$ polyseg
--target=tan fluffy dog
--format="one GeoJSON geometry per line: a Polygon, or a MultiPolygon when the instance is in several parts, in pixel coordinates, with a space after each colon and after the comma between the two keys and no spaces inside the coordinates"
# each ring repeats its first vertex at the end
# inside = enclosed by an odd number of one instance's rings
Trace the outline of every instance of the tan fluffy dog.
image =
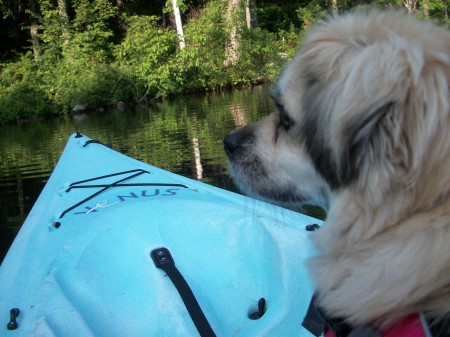
{"type": "Polygon", "coordinates": [[[412,313],[423,312],[434,318],[442,318],[450,309],[450,105],[449,96],[450,74],[450,34],[447,30],[399,13],[370,12],[351,14],[333,18],[320,24],[309,33],[296,57],[287,67],[275,86],[273,96],[277,109],[265,119],[232,132],[224,141],[231,173],[244,192],[263,199],[288,204],[299,204],[312,201],[329,209],[326,224],[312,237],[319,252],[309,263],[319,295],[319,303],[330,316],[344,317],[351,324],[374,324],[384,328],[412,313]]]}

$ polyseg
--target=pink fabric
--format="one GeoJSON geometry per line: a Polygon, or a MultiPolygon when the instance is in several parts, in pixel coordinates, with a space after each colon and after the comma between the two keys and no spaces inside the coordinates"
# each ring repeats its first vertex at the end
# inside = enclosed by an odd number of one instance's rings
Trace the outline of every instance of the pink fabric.
{"type": "Polygon", "coordinates": [[[415,314],[410,316],[405,319],[399,324],[395,325],[383,334],[383,337],[427,337],[423,329],[420,319],[419,314],[415,314]]]}
{"type": "MultiPolygon", "coordinates": [[[[395,325],[386,331],[381,335],[384,337],[426,337],[426,335],[421,324],[419,315],[415,314],[408,317],[401,322],[395,325]]],[[[324,337],[336,337],[332,330],[328,330],[324,337]]]]}

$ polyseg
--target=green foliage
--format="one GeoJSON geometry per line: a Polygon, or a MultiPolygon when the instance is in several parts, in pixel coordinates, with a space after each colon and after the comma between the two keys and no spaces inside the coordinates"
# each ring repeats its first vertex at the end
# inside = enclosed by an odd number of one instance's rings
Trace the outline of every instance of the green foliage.
{"type": "MultiPolygon", "coordinates": [[[[180,11],[180,12],[184,13],[185,12],[189,9],[187,4],[186,1],[182,0],[176,0],[177,1],[177,5],[180,11]]],[[[166,14],[170,13],[173,9],[173,2],[174,0],[166,0],[165,5],[163,11],[164,14],[166,14]]]]}
{"type": "Polygon", "coordinates": [[[41,11],[40,15],[36,13],[30,13],[31,15],[36,17],[39,21],[38,34],[41,41],[41,48],[40,53],[42,54],[46,53],[47,58],[51,59],[51,61],[56,62],[59,58],[66,41],[69,27],[68,27],[67,23],[61,24],[60,17],[58,11],[51,0],[41,0],[41,11]],[[65,28],[65,33],[63,34],[62,28],[65,28]]]}
{"type": "Polygon", "coordinates": [[[74,2],[75,16],[71,23],[71,28],[72,32],[69,37],[66,50],[69,55],[85,56],[88,59],[95,59],[97,62],[102,61],[107,61],[111,53],[112,46],[111,41],[113,34],[109,21],[117,14],[111,2],[102,0],[77,0],[74,2]]]}
{"type": "Polygon", "coordinates": [[[278,74],[284,61],[281,52],[281,44],[276,38],[275,34],[269,32],[261,29],[251,29],[253,30],[243,29],[239,47],[239,58],[231,67],[231,78],[234,85],[243,84],[253,84],[268,80],[274,80],[278,74]]]}
{"type": "Polygon", "coordinates": [[[0,65],[0,92],[4,94],[9,92],[9,88],[11,88],[14,84],[22,82],[27,75],[34,72],[37,68],[32,60],[29,52],[21,57],[21,59],[17,62],[5,63],[0,65]]]}
{"type": "Polygon", "coordinates": [[[47,57],[57,62],[62,56],[76,59],[83,58],[87,60],[103,61],[107,61],[111,53],[113,32],[110,26],[110,22],[113,17],[117,15],[116,11],[110,2],[102,0],[76,0],[72,3],[74,15],[71,21],[67,13],[61,13],[60,9],[56,7],[53,1],[49,0],[40,0],[40,14],[30,13],[39,20],[39,37],[41,41],[41,55],[46,54],[47,57]]]}
{"type": "Polygon", "coordinates": [[[134,79],[137,88],[139,88],[141,95],[153,97],[164,96],[172,92],[176,92],[176,73],[177,69],[173,67],[173,59],[176,53],[177,34],[172,30],[159,27],[157,23],[157,18],[153,16],[132,16],[127,21],[128,27],[126,36],[122,43],[116,47],[115,52],[116,61],[120,69],[134,79]]]}
{"type": "Polygon", "coordinates": [[[20,83],[19,83],[12,86],[8,95],[0,98],[0,120],[10,120],[27,119],[45,115],[48,115],[50,110],[50,106],[48,102],[45,98],[45,93],[37,86],[31,83],[25,81],[20,83]]]}
{"type": "Polygon", "coordinates": [[[11,120],[26,119],[49,114],[50,112],[50,104],[37,74],[37,69],[32,59],[31,53],[27,53],[17,62],[2,65],[0,69],[0,122],[11,120]]]}
{"type": "Polygon", "coordinates": [[[260,28],[267,30],[271,32],[276,33],[282,31],[289,31],[293,25],[300,28],[301,22],[296,14],[297,9],[303,7],[297,3],[293,2],[285,4],[275,3],[270,3],[258,8],[257,7],[257,12],[259,23],[260,28]]]}
{"type": "Polygon", "coordinates": [[[291,59],[294,55],[298,48],[301,41],[301,33],[299,29],[292,24],[287,31],[282,30],[278,32],[280,47],[280,55],[285,59],[291,59]]]}
{"type": "Polygon", "coordinates": [[[420,12],[419,17],[428,20],[432,20],[442,24],[449,24],[448,11],[450,10],[448,7],[448,2],[439,1],[431,0],[425,0],[420,3],[422,9],[420,12]]]}
{"type": "MultiPolygon", "coordinates": [[[[77,104],[82,104],[92,109],[114,105],[120,101],[135,102],[191,92],[220,89],[225,87],[258,83],[274,80],[284,63],[293,56],[304,33],[318,20],[334,11],[331,0],[292,0],[286,1],[260,0],[257,8],[259,27],[255,29],[248,29],[245,24],[245,6],[248,2],[243,0],[230,11],[227,0],[177,0],[184,14],[183,21],[186,47],[182,50],[178,47],[179,37],[173,29],[162,25],[164,15],[161,2],[149,9],[147,0],[126,0],[119,2],[100,0],[38,0],[24,2],[27,10],[19,12],[14,0],[0,1],[0,9],[3,19],[18,18],[25,33],[32,24],[38,23],[39,50],[35,61],[31,52],[24,53],[18,49],[4,54],[20,56],[0,66],[0,122],[52,113],[69,111],[77,104]],[[59,9],[57,4],[67,4],[59,9]],[[147,13],[159,13],[152,16],[147,13]]],[[[448,24],[447,0],[418,0],[416,15],[425,19],[448,24]]],[[[338,0],[337,11],[343,12],[357,6],[389,8],[404,7],[402,0],[338,0]]],[[[171,8],[172,0],[166,0],[166,10],[171,8]]],[[[20,47],[31,49],[31,43],[27,46],[20,47]]]]}
{"type": "Polygon", "coordinates": [[[192,18],[185,27],[186,41],[186,47],[181,54],[182,64],[187,65],[186,78],[184,84],[188,91],[194,91],[200,89],[217,89],[229,85],[230,79],[225,70],[225,45],[230,33],[227,32],[224,18],[226,14],[226,7],[224,2],[215,0],[209,3],[199,14],[197,18],[192,18]]]}
{"type": "Polygon", "coordinates": [[[120,71],[117,66],[104,64],[87,66],[82,63],[75,64],[72,62],[61,62],[53,71],[53,76],[44,78],[47,91],[52,93],[52,101],[63,111],[68,111],[77,104],[83,105],[90,109],[100,108],[113,105],[120,101],[135,101],[137,97],[136,89],[133,81],[126,75],[120,71]]]}
{"type": "Polygon", "coordinates": [[[323,8],[320,3],[316,2],[312,2],[307,5],[307,6],[297,9],[298,18],[302,23],[302,27],[304,32],[311,28],[312,25],[316,23],[316,21],[326,16],[326,9],[323,8]]]}

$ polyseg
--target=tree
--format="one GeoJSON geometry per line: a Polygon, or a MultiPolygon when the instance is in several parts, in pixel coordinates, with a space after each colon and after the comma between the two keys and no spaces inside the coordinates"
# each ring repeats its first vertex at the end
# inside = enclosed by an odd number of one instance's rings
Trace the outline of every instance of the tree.
{"type": "Polygon", "coordinates": [[[38,28],[39,26],[36,17],[33,13],[37,13],[37,5],[35,1],[31,1],[29,2],[30,10],[28,11],[29,15],[29,33],[32,46],[34,60],[37,61],[39,57],[39,53],[40,45],[38,35],[38,28]]]}
{"type": "MultiPolygon", "coordinates": [[[[71,35],[71,45],[68,51],[76,58],[85,58],[97,62],[109,60],[111,58],[113,46],[113,38],[114,34],[111,25],[111,21],[117,14],[116,9],[110,1],[98,0],[76,0],[74,4],[75,14],[70,23],[71,35]]],[[[64,55],[67,57],[70,55],[64,55]]]]}
{"type": "Polygon", "coordinates": [[[38,26],[37,35],[39,39],[40,47],[40,54],[45,54],[45,56],[54,61],[60,58],[64,46],[68,44],[69,36],[69,24],[66,9],[55,7],[53,1],[49,0],[39,0],[38,4],[31,14],[38,19],[38,26]]]}
{"type": "Polygon", "coordinates": [[[66,0],[57,0],[58,12],[61,24],[61,29],[63,38],[64,38],[66,44],[70,43],[69,42],[69,34],[68,30],[69,24],[69,19],[67,11],[67,5],[66,0]]]}
{"type": "Polygon", "coordinates": [[[419,1],[420,0],[403,0],[403,4],[406,8],[407,9],[409,14],[411,14],[417,11],[417,5],[419,1]]]}
{"type": "Polygon", "coordinates": [[[0,58],[4,61],[11,59],[15,59],[30,47],[29,43],[31,41],[34,54],[36,58],[38,54],[37,31],[37,26],[36,17],[29,14],[36,6],[36,0],[25,1],[23,0],[0,0],[0,58]]]}
{"type": "Polygon", "coordinates": [[[331,5],[333,14],[337,14],[338,12],[338,7],[337,0],[331,0],[331,5]]]}
{"type": "Polygon", "coordinates": [[[256,4],[254,0],[228,0],[228,7],[227,11],[226,22],[230,32],[228,44],[226,46],[226,55],[225,65],[233,64],[237,59],[239,55],[240,33],[244,16],[245,15],[246,28],[251,29],[256,28],[257,24],[256,4]]]}
{"type": "Polygon", "coordinates": [[[252,29],[257,27],[258,23],[256,7],[256,3],[255,0],[246,0],[245,10],[246,16],[246,24],[248,29],[252,29]]]}
{"type": "Polygon", "coordinates": [[[175,19],[176,30],[179,36],[180,42],[179,40],[179,45],[180,49],[184,49],[185,47],[185,41],[181,16],[180,9],[177,3],[177,0],[172,0],[173,11],[175,19]]]}
{"type": "Polygon", "coordinates": [[[226,46],[226,57],[225,64],[232,64],[237,58],[237,52],[239,43],[237,30],[236,23],[237,19],[234,19],[238,12],[240,0],[228,0],[228,5],[226,22],[230,28],[229,42],[226,46]]]}

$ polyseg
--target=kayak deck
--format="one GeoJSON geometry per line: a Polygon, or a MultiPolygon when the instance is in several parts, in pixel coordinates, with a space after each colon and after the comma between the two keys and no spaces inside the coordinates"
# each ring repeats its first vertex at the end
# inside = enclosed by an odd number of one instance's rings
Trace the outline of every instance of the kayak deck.
{"type": "Polygon", "coordinates": [[[303,262],[314,252],[304,226],[320,222],[316,219],[204,184],[157,168],[125,156],[102,145],[90,142],[88,137],[72,135],[55,169],[18,235],[0,268],[0,313],[4,323],[0,328],[1,336],[199,336],[177,291],[163,271],[156,268],[150,256],[151,250],[161,247],[169,248],[177,266],[190,286],[217,336],[309,336],[308,332],[300,326],[314,289],[303,262]],[[8,331],[9,310],[15,307],[20,309],[17,329],[8,331]],[[266,299],[266,311],[259,320],[249,319],[249,315],[256,310],[259,298],[266,299]]]}

